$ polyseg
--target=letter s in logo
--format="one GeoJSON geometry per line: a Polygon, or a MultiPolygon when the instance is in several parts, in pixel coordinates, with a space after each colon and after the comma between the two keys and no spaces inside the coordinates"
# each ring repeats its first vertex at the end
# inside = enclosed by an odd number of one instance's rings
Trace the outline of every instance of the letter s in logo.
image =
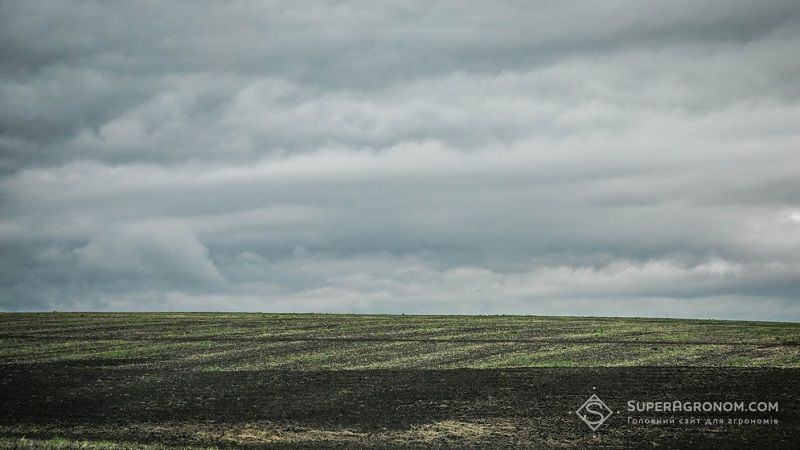
{"type": "Polygon", "coordinates": [[[581,414],[584,420],[591,426],[595,425],[599,425],[604,420],[605,416],[603,410],[604,406],[601,402],[597,401],[591,401],[584,405],[584,409],[585,413],[581,414]],[[591,414],[592,418],[588,418],[591,414]]]}

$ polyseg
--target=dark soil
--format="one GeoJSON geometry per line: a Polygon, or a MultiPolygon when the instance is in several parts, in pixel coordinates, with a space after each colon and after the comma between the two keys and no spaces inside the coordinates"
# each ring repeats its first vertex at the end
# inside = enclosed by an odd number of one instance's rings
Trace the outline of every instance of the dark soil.
{"type": "Polygon", "coordinates": [[[338,446],[342,447],[533,448],[553,447],[782,448],[800,448],[800,369],[689,368],[685,367],[471,369],[437,370],[282,371],[201,372],[117,367],[117,360],[90,360],[65,363],[0,364],[0,436],[10,437],[87,439],[203,446],[297,448],[338,446]],[[626,411],[627,401],[705,401],[779,402],[779,412],[639,413],[626,411]],[[596,432],[592,432],[573,412],[594,392],[615,412],[596,432]],[[426,424],[448,423],[475,424],[478,431],[468,436],[438,432],[426,436],[426,424]],[[231,429],[268,430],[276,436],[310,434],[307,440],[226,436],[231,429]],[[704,419],[778,419],[778,424],[741,425],[707,424],[704,419]],[[663,418],[676,417],[673,425],[628,424],[628,418],[663,418]],[[698,417],[703,419],[694,425],[680,425],[679,418],[698,417]],[[327,434],[313,435],[321,430],[349,432],[345,435],[327,434]]]}

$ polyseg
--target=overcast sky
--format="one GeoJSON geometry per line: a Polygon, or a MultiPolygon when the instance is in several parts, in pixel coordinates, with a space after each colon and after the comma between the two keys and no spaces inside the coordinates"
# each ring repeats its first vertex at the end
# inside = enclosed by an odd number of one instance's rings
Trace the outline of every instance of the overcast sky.
{"type": "Polygon", "coordinates": [[[3,1],[0,7],[0,310],[220,310],[440,313],[507,313],[735,318],[800,321],[800,3],[796,1],[453,1],[89,2],[3,1]]]}

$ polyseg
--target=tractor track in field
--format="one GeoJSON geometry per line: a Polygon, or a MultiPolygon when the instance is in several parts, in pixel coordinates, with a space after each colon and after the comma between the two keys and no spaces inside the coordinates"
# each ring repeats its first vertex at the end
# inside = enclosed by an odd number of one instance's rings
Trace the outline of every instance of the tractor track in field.
{"type": "Polygon", "coordinates": [[[587,339],[583,338],[569,339],[496,339],[446,338],[363,337],[329,337],[255,336],[179,336],[163,337],[141,336],[109,336],[97,337],[78,335],[48,335],[0,333],[0,339],[13,339],[31,341],[61,341],[100,340],[116,340],[170,343],[215,341],[220,342],[343,342],[347,343],[370,342],[407,342],[430,343],[483,343],[512,344],[516,343],[552,345],[590,344],[639,345],[664,345],[687,346],[707,345],[730,346],[746,346],[767,348],[782,347],[800,347],[800,341],[764,342],[733,341],[683,340],[636,340],[614,339],[587,339]]]}

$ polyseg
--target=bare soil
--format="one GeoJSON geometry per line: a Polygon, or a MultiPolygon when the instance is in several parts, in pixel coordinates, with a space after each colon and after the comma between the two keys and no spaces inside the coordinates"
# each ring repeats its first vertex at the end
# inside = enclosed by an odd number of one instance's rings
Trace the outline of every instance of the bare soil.
{"type": "Polygon", "coordinates": [[[140,369],[120,366],[121,359],[9,364],[0,365],[0,433],[3,437],[46,439],[58,436],[69,439],[241,448],[539,448],[606,447],[635,448],[663,446],[669,448],[798,448],[800,444],[800,369],[664,367],[587,368],[532,368],[504,369],[291,371],[283,370],[216,372],[140,369]],[[764,413],[641,413],[625,411],[627,400],[779,402],[780,411],[764,413]],[[594,392],[615,412],[595,433],[573,413],[594,392]],[[705,419],[777,419],[777,424],[742,425],[708,424],[705,419]],[[628,424],[628,418],[664,418],[675,417],[674,425],[628,424]],[[701,418],[695,425],[680,425],[679,418],[701,418]]]}

